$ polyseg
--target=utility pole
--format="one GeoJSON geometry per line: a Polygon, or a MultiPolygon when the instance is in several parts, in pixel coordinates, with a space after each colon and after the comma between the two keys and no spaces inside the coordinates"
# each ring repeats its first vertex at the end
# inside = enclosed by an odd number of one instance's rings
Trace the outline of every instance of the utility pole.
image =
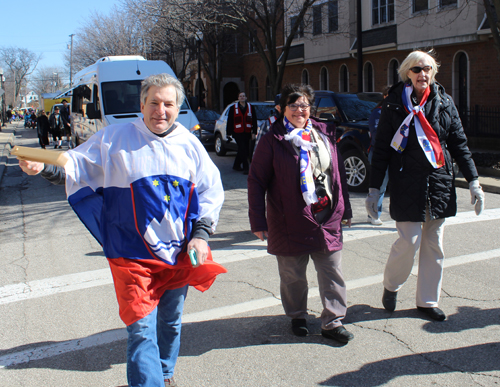
{"type": "Polygon", "coordinates": [[[362,50],[363,46],[362,41],[362,19],[361,0],[357,0],[357,60],[358,82],[358,92],[363,92],[363,57],[362,50]]]}
{"type": "Polygon", "coordinates": [[[73,42],[73,36],[76,34],[70,34],[71,41],[70,46],[70,88],[72,85],[72,60],[73,42]]]}

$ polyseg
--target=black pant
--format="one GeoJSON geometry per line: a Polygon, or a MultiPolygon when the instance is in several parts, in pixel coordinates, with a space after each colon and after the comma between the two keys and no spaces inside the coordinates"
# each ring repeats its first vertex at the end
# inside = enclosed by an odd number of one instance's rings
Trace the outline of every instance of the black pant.
{"type": "Polygon", "coordinates": [[[237,154],[232,168],[238,170],[242,168],[244,171],[248,171],[249,167],[250,143],[251,137],[251,133],[234,133],[233,136],[237,144],[238,148],[237,154]]]}

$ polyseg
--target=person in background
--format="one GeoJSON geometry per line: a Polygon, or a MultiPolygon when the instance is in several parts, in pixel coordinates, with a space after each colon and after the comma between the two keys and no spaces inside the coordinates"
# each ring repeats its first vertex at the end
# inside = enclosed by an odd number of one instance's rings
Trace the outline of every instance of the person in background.
{"type": "Polygon", "coordinates": [[[127,327],[127,378],[130,386],[138,387],[176,386],[173,375],[180,348],[183,306],[189,285],[205,292],[211,285],[218,274],[225,273],[226,269],[212,261],[207,241],[215,229],[224,198],[224,193],[219,171],[198,139],[179,123],[175,122],[184,99],[184,88],[177,78],[167,74],[157,74],[143,80],[141,90],[141,110],[143,117],[132,122],[107,126],[96,133],[82,145],[65,153],[69,159],[64,168],[49,166],[37,162],[19,161],[21,168],[30,175],[41,173],[43,177],[54,183],[65,182],[68,201],[79,217],[103,247],[112,273],[121,318],[127,327]],[[193,265],[187,253],[194,251],[197,259],[193,265]]]}
{"type": "MultiPolygon", "coordinates": [[[[381,112],[383,100],[387,97],[390,88],[389,86],[385,86],[382,91],[383,98],[375,107],[372,111],[369,120],[369,128],[371,140],[370,148],[368,158],[370,164],[373,156],[373,151],[375,144],[376,133],[379,120],[381,112]]],[[[368,213],[368,220],[371,224],[376,225],[382,225],[383,223],[380,218],[382,211],[382,206],[383,200],[386,190],[387,184],[389,179],[388,170],[381,186],[380,191],[378,205],[378,217],[374,219],[368,213]]]]}
{"type": "Polygon", "coordinates": [[[63,124],[59,109],[56,105],[52,114],[50,115],[49,120],[50,131],[52,135],[54,143],[54,149],[62,148],[62,140],[63,124]]]}
{"type": "Polygon", "coordinates": [[[61,109],[61,117],[63,125],[62,131],[62,135],[66,137],[68,148],[71,148],[71,129],[70,112],[70,108],[68,103],[64,98],[62,101],[63,106],[61,109]]]}
{"type": "Polygon", "coordinates": [[[315,121],[310,116],[310,109],[315,100],[313,89],[308,85],[286,85],[282,91],[280,102],[280,117],[272,124],[269,132],[259,141],[248,177],[248,196],[251,231],[261,240],[268,236],[267,252],[277,257],[282,302],[286,315],[290,317],[292,333],[298,336],[306,336],[309,332],[306,319],[308,314],[307,303],[308,285],[306,271],[309,258],[313,261],[317,272],[320,297],[324,308],[320,318],[323,337],[345,343],[353,339],[353,334],[346,330],[342,323],[347,311],[346,288],[341,267],[342,249],[342,219],[350,226],[352,215],[344,165],[336,147],[335,126],[315,121]]]}
{"type": "Polygon", "coordinates": [[[250,153],[250,143],[252,136],[257,134],[257,119],[255,111],[251,104],[246,102],[247,98],[245,92],[240,92],[238,98],[238,102],[231,106],[228,115],[226,130],[227,136],[233,136],[237,144],[238,148],[237,154],[232,168],[237,171],[243,171],[244,174],[248,174],[250,153]]]}
{"type": "Polygon", "coordinates": [[[386,310],[391,312],[395,310],[399,291],[411,273],[416,252],[420,250],[419,255],[416,297],[417,311],[430,319],[441,321],[446,320],[446,315],[438,306],[442,283],[444,262],[443,239],[445,218],[457,215],[457,200],[454,181],[453,158],[469,184],[471,198],[478,216],[484,208],[484,194],[479,184],[478,175],[456,107],[452,99],[435,79],[439,66],[434,57],[434,51],[425,52],[418,50],[409,54],[400,67],[399,72],[402,82],[392,86],[387,97],[384,101],[378,127],[371,167],[371,175],[369,193],[365,203],[368,212],[373,218],[377,217],[380,188],[389,167],[390,215],[395,220],[399,237],[391,248],[384,272],[382,304],[386,310]]]}
{"type": "Polygon", "coordinates": [[[49,145],[49,141],[48,136],[50,127],[48,118],[46,115],[44,110],[41,110],[38,117],[37,118],[36,122],[37,132],[39,140],[39,143],[42,149],[46,149],[46,146],[49,145]]]}

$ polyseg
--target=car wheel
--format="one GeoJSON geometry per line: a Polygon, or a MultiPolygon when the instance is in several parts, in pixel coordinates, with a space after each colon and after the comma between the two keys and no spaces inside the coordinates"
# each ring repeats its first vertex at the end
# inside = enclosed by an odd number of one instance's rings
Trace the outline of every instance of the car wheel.
{"type": "Polygon", "coordinates": [[[346,170],[347,178],[348,189],[353,192],[363,192],[367,191],[369,183],[369,164],[368,160],[364,154],[355,149],[352,149],[345,152],[342,156],[344,159],[344,165],[346,170]]]}
{"type": "Polygon", "coordinates": [[[220,133],[217,133],[215,137],[215,151],[218,156],[223,156],[225,155],[227,151],[225,147],[224,142],[220,133]]]}

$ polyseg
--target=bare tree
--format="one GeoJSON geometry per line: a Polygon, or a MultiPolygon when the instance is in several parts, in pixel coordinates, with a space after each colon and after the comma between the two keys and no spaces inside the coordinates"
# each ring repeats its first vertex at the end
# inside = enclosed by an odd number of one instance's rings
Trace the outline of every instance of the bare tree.
{"type": "MultiPolygon", "coordinates": [[[[146,55],[148,44],[147,28],[132,15],[122,10],[115,6],[107,16],[97,12],[92,13],[88,20],[84,21],[83,26],[76,34],[73,46],[73,55],[72,59],[74,72],[78,71],[92,64],[101,57],[119,55],[146,55]]],[[[69,69],[70,61],[70,54],[68,51],[65,56],[66,63],[69,69]]]]}
{"type": "Polygon", "coordinates": [[[28,49],[13,47],[0,48],[0,60],[5,63],[6,66],[9,70],[7,74],[7,82],[13,82],[14,87],[13,94],[13,104],[15,105],[17,101],[22,87],[26,85],[26,77],[34,71],[41,57],[28,49]]]}
{"type": "Polygon", "coordinates": [[[30,79],[30,85],[33,91],[39,95],[46,93],[51,93],[63,89],[65,85],[64,86],[63,78],[66,74],[62,68],[56,67],[42,67],[37,70],[30,79]]]}

